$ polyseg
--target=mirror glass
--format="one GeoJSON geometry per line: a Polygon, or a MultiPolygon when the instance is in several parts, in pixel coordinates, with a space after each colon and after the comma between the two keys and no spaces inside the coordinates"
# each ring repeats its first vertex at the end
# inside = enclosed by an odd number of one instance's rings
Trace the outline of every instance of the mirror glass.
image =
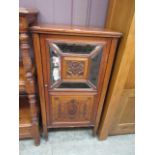
{"type": "Polygon", "coordinates": [[[94,55],[91,59],[90,69],[89,78],[90,82],[91,82],[96,86],[97,86],[98,78],[100,64],[103,51],[103,48],[100,48],[96,54],[97,55],[94,55]]]}
{"type": "Polygon", "coordinates": [[[51,75],[50,73],[51,77],[52,85],[57,81],[60,80],[60,64],[61,66],[60,62],[61,64],[60,57],[57,52],[58,51],[56,51],[51,48],[50,49],[50,67],[51,73],[50,71],[51,75]]]}
{"type": "Polygon", "coordinates": [[[56,43],[56,44],[61,51],[61,52],[66,53],[82,54],[89,54],[90,53],[95,49],[96,45],[87,44],[83,44],[71,43],[56,43]]]}

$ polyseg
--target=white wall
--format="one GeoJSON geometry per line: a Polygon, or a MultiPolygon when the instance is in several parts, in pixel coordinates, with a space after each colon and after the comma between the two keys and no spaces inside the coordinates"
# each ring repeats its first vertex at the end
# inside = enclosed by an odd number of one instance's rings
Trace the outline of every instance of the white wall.
{"type": "Polygon", "coordinates": [[[38,19],[39,23],[46,23],[74,25],[88,26],[99,27],[103,28],[105,21],[106,14],[108,2],[108,0],[19,0],[19,3],[20,7],[32,8],[36,8],[39,12],[39,14],[38,19]]]}

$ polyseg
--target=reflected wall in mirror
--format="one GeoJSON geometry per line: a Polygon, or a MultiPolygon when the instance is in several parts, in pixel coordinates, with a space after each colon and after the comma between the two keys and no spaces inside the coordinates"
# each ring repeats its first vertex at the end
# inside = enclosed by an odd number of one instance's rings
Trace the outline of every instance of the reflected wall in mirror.
{"type": "Polygon", "coordinates": [[[68,88],[72,89],[77,88],[86,88],[84,89],[89,88],[91,87],[86,83],[82,82],[84,83],[80,82],[82,83],[78,82],[63,82],[57,87],[60,88],[68,88]]]}

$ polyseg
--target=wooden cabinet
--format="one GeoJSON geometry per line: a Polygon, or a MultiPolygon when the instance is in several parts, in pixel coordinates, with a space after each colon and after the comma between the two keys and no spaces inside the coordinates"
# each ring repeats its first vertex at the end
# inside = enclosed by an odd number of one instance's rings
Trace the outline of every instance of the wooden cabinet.
{"type": "Polygon", "coordinates": [[[111,70],[116,49],[118,40],[121,36],[121,33],[109,31],[103,31],[99,29],[87,29],[76,27],[67,27],[42,25],[38,26],[33,26],[31,30],[33,34],[33,38],[35,57],[38,76],[38,81],[40,96],[42,116],[43,126],[45,136],[47,137],[47,128],[66,127],[94,127],[94,132],[96,132],[107,88],[111,70]]]}
{"type": "Polygon", "coordinates": [[[36,23],[37,12],[34,10],[24,9],[20,9],[19,16],[20,21],[19,22],[19,30],[20,32],[19,37],[20,43],[20,49],[19,70],[19,119],[19,135],[20,139],[27,138],[32,138],[35,140],[35,144],[39,146],[40,140],[39,130],[38,113],[38,108],[37,104],[38,102],[36,98],[36,86],[34,74],[35,68],[34,70],[34,65],[32,64],[32,60],[30,54],[30,48],[28,30],[29,26],[34,24],[35,23],[36,23]]]}

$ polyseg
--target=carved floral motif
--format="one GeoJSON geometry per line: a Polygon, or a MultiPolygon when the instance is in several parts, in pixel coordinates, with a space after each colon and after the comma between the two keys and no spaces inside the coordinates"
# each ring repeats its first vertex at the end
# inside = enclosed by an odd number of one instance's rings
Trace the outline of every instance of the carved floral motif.
{"type": "Polygon", "coordinates": [[[67,76],[83,76],[84,72],[84,62],[82,61],[67,61],[67,76]]]}

